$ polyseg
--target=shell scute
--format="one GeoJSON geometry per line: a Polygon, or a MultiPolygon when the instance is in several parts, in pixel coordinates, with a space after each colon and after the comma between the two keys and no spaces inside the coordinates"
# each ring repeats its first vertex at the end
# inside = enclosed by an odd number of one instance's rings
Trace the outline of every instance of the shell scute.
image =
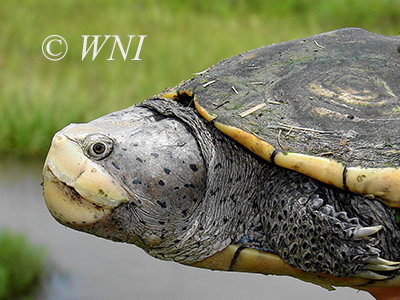
{"type": "Polygon", "coordinates": [[[400,106],[399,102],[400,88],[399,55],[397,51],[398,37],[387,37],[356,28],[349,28],[321,34],[306,38],[258,48],[222,61],[196,77],[185,82],[163,96],[180,100],[180,95],[191,96],[200,114],[223,132],[269,162],[300,172],[326,183],[367,196],[381,199],[388,205],[400,208],[400,173],[398,169],[400,158],[400,141],[397,137],[400,126],[400,106]]]}

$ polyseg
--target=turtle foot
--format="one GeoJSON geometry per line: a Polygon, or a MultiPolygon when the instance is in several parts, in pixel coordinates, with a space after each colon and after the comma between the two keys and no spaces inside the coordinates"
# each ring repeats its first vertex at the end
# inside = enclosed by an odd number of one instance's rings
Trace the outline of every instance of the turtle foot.
{"type": "MultiPolygon", "coordinates": [[[[396,270],[400,269],[400,262],[391,261],[378,257],[372,257],[368,258],[365,262],[366,264],[364,268],[355,276],[371,280],[383,280],[388,279],[390,274],[388,275],[384,274],[384,272],[392,272],[396,270]]],[[[353,233],[353,237],[358,238],[366,238],[382,229],[382,225],[377,225],[379,226],[363,227],[357,228],[355,232],[353,233]]]]}

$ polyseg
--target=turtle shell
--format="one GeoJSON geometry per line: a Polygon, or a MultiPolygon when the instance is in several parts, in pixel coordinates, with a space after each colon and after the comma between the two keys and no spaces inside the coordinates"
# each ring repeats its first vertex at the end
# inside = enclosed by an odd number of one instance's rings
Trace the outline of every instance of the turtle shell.
{"type": "Polygon", "coordinates": [[[400,143],[398,139],[400,132],[400,55],[398,51],[399,38],[384,36],[356,28],[348,28],[334,31],[305,38],[263,47],[246,52],[222,61],[195,77],[179,85],[161,96],[181,100],[192,99],[200,114],[223,132],[269,162],[303,173],[328,184],[372,198],[379,198],[392,207],[400,207],[400,143]]]}

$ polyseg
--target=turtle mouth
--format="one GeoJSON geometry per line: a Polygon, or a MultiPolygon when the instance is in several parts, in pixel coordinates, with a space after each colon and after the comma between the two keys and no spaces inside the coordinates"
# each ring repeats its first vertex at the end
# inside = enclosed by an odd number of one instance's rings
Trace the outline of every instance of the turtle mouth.
{"type": "Polygon", "coordinates": [[[43,171],[43,189],[45,202],[48,209],[52,215],[58,222],[71,227],[83,226],[97,222],[114,208],[122,203],[128,202],[127,193],[118,182],[106,170],[84,155],[81,148],[77,142],[62,133],[57,133],[54,137],[48,154],[45,163],[43,171]]]}
{"type": "Polygon", "coordinates": [[[97,221],[103,217],[109,210],[106,208],[92,203],[83,198],[74,188],[59,180],[48,167],[45,167],[43,174],[43,190],[46,206],[53,217],[61,224],[72,227],[88,225],[97,221]]]}

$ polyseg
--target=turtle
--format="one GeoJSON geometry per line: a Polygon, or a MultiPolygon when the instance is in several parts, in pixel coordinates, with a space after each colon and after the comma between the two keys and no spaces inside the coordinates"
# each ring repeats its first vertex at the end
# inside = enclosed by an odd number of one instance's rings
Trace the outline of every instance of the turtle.
{"type": "Polygon", "coordinates": [[[105,115],[85,124],[71,124],[54,135],[43,169],[43,186],[45,202],[51,214],[58,222],[71,228],[118,242],[135,244],[153,257],[207,269],[293,276],[331,290],[336,286],[346,286],[367,291],[380,300],[400,293],[400,229],[398,220],[400,203],[400,143],[398,139],[400,128],[400,55],[398,51],[398,37],[388,37],[358,28],[345,28],[291,41],[261,47],[224,60],[191,78],[136,105],[105,115]]]}

